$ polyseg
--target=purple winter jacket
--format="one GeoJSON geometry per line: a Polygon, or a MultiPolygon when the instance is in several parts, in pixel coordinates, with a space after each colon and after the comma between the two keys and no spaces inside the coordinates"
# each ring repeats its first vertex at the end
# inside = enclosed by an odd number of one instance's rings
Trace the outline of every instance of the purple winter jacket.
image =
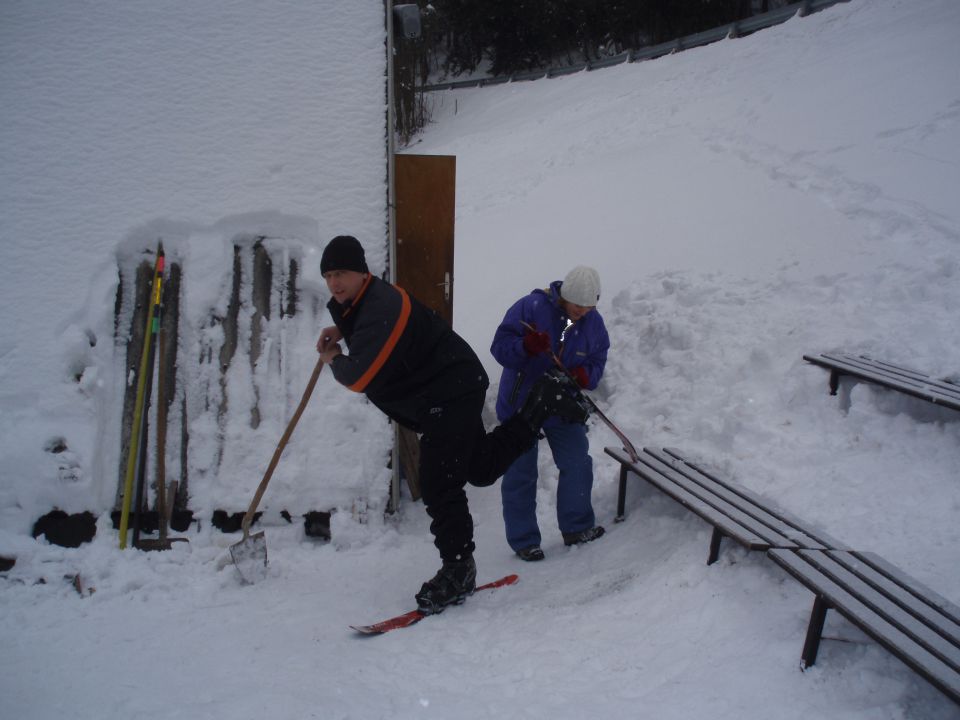
{"type": "MultiPolygon", "coordinates": [[[[610,342],[604,322],[599,312],[594,310],[567,328],[569,320],[560,305],[560,288],[563,281],[555,281],[546,289],[537,289],[519,300],[509,308],[495,333],[491,348],[494,357],[503,367],[496,407],[497,416],[501,422],[512,416],[522,405],[533,384],[553,363],[548,352],[534,357],[528,355],[523,347],[523,337],[527,330],[521,321],[549,334],[553,350],[569,370],[584,366],[590,379],[586,389],[595,389],[604,371],[610,342]]],[[[553,417],[547,420],[545,426],[556,425],[560,419],[553,417]]]]}

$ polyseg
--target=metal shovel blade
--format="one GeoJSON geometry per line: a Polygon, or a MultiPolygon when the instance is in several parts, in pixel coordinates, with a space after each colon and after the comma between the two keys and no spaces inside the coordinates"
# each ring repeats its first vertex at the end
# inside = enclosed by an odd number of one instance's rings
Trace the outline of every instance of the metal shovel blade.
{"type": "Polygon", "coordinates": [[[245,583],[253,584],[266,578],[267,572],[267,549],[264,531],[246,537],[230,547],[230,554],[241,578],[245,583]]]}

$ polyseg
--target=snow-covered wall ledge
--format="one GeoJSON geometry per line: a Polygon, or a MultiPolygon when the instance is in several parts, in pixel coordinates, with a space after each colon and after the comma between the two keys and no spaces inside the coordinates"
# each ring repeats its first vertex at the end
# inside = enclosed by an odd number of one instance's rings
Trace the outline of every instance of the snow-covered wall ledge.
{"type": "MultiPolygon", "coordinates": [[[[111,456],[119,478],[124,477],[144,323],[154,255],[141,249],[162,242],[167,266],[162,327],[167,337],[165,357],[177,360],[165,375],[167,417],[164,467],[186,493],[178,498],[178,506],[208,518],[219,509],[231,514],[245,510],[254,489],[303,393],[317,358],[312,345],[326,313],[327,290],[318,270],[316,223],[309,218],[269,214],[232,217],[204,229],[156,222],[139,229],[128,238],[117,257],[120,277],[114,339],[114,396],[123,396],[124,416],[105,412],[98,455],[106,460],[103,476],[108,479],[111,456]]],[[[350,506],[357,497],[374,501],[383,496],[389,479],[386,467],[389,434],[383,418],[362,399],[329,386],[329,377],[300,422],[272,479],[264,509],[274,516],[285,510],[292,514],[350,506]],[[349,471],[319,482],[310,482],[339,447],[358,458],[349,471]],[[353,423],[334,422],[320,393],[333,394],[334,415],[353,423]],[[350,425],[363,426],[359,434],[350,425]]],[[[155,467],[157,442],[148,445],[149,467],[155,467]]],[[[153,396],[151,423],[162,398],[153,396]]],[[[102,404],[113,409],[116,400],[102,404]]]]}
{"type": "MultiPolygon", "coordinates": [[[[37,518],[52,508],[101,514],[114,507],[122,452],[120,427],[126,368],[124,299],[139,263],[150,260],[159,240],[183,273],[178,374],[186,403],[191,452],[187,456],[191,508],[245,508],[315,361],[314,344],[326,297],[318,271],[320,249],[329,237],[349,231],[365,244],[372,269],[383,270],[386,258],[385,56],[382,0],[259,3],[122,0],[75,4],[43,1],[0,5],[0,160],[0,286],[10,309],[0,319],[0,530],[28,533],[37,518]],[[296,260],[307,313],[270,322],[257,363],[232,361],[222,389],[201,354],[219,346],[217,318],[230,302],[236,246],[243,278],[249,278],[257,242],[266,250],[275,275],[296,260]],[[238,414],[212,415],[224,390],[238,414]]],[[[385,423],[361,399],[336,390],[324,376],[263,502],[265,510],[303,511],[347,505],[381,483],[388,440],[385,423]],[[348,472],[323,473],[322,455],[332,447],[357,459],[348,472]]],[[[251,318],[240,305],[238,333],[253,333],[251,318]]]]}

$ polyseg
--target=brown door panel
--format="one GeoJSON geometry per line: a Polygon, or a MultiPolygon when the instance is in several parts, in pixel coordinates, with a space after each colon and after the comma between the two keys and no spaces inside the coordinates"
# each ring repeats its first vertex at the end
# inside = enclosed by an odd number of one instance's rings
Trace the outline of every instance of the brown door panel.
{"type": "Polygon", "coordinates": [[[397,245],[397,283],[452,324],[453,316],[453,285],[456,158],[451,156],[396,155],[395,161],[396,221],[397,245]]]}
{"type": "MultiPolygon", "coordinates": [[[[397,249],[396,264],[397,283],[452,324],[453,308],[454,227],[456,163],[455,156],[395,155],[395,180],[397,249]]],[[[404,428],[398,428],[400,459],[413,500],[420,498],[419,471],[419,443],[416,434],[404,428]]]]}

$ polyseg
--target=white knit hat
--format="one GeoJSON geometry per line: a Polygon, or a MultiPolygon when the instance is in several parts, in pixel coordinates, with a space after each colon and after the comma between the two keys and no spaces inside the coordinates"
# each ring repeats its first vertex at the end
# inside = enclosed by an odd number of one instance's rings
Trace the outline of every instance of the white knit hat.
{"type": "Polygon", "coordinates": [[[561,286],[560,291],[561,298],[576,305],[587,307],[592,307],[597,305],[600,295],[601,286],[598,272],[593,268],[585,266],[576,266],[566,276],[561,286]]]}

